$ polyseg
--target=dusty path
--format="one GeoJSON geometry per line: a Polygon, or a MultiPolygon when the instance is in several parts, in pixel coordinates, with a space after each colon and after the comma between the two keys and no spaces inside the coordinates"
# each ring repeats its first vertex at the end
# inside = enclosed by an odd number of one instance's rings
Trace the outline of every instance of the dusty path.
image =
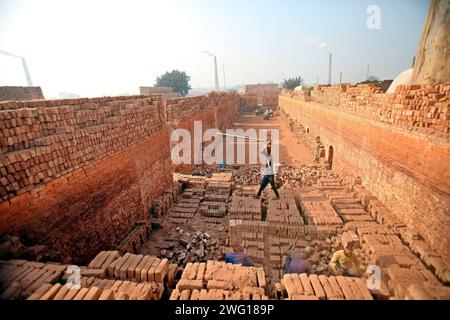
{"type": "Polygon", "coordinates": [[[283,118],[277,116],[267,120],[263,120],[262,116],[256,116],[252,114],[242,115],[237,118],[234,124],[234,129],[239,128],[246,129],[253,128],[257,130],[265,128],[268,129],[278,128],[280,131],[280,163],[288,165],[308,165],[313,163],[313,156],[304,143],[290,130],[289,125],[283,118]]]}

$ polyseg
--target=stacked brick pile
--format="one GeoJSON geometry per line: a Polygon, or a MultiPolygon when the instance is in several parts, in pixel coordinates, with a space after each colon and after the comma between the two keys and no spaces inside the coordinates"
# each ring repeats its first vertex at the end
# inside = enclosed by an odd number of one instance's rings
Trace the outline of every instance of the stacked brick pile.
{"type": "Polygon", "coordinates": [[[165,100],[165,118],[167,122],[179,123],[185,120],[191,119],[203,112],[214,108],[226,106],[232,110],[236,102],[236,98],[235,94],[229,93],[211,93],[204,96],[189,97],[165,100]]]}
{"type": "Polygon", "coordinates": [[[177,173],[174,173],[173,178],[174,176],[174,181],[180,182],[184,185],[189,188],[206,188],[207,182],[207,177],[203,176],[196,176],[177,173]]]}
{"type": "Polygon", "coordinates": [[[182,192],[183,187],[182,183],[175,181],[172,185],[170,189],[164,192],[162,196],[152,201],[151,212],[154,217],[160,217],[166,214],[169,210],[174,202],[177,202],[179,196],[182,192]]]}
{"type": "Polygon", "coordinates": [[[158,107],[160,102],[158,97],[146,97],[142,97],[84,99],[47,101],[43,100],[36,101],[0,103],[5,110],[0,111],[0,196],[4,199],[32,190],[39,184],[56,178],[104,157],[114,152],[130,146],[142,140],[163,129],[163,123],[158,107]]]}
{"type": "Polygon", "coordinates": [[[319,226],[315,225],[291,226],[287,224],[273,223],[265,221],[261,221],[237,219],[231,219],[229,221],[230,231],[237,235],[243,232],[262,233],[280,238],[294,239],[298,238],[313,239],[322,239],[336,234],[340,230],[334,225],[319,226]]]}
{"type": "Polygon", "coordinates": [[[372,296],[367,288],[366,284],[359,278],[344,277],[340,276],[335,277],[333,276],[327,277],[323,275],[291,274],[286,274],[283,278],[282,283],[287,293],[288,299],[293,300],[373,300],[372,296]]]}
{"type": "Polygon", "coordinates": [[[342,226],[343,222],[331,205],[329,200],[320,192],[316,191],[313,191],[305,193],[300,193],[298,197],[299,199],[301,210],[305,219],[308,224],[322,226],[333,226],[337,227],[342,226]]]}
{"type": "Polygon", "coordinates": [[[204,197],[205,189],[203,188],[186,188],[179,198],[178,196],[177,202],[173,204],[169,210],[170,222],[177,224],[182,224],[186,223],[191,219],[192,219],[199,208],[200,204],[204,197]]]}
{"type": "MultiPolygon", "coordinates": [[[[349,111],[365,118],[375,120],[409,129],[418,130],[428,133],[447,137],[450,132],[450,114],[448,108],[450,100],[450,84],[422,85],[403,85],[397,86],[395,93],[389,94],[383,93],[379,87],[371,84],[364,84],[353,86],[346,84],[340,84],[329,86],[316,86],[311,94],[312,101],[318,103],[334,108],[349,111]]],[[[292,98],[297,98],[291,93],[285,93],[285,95],[292,98]]]]}
{"type": "Polygon", "coordinates": [[[145,242],[149,240],[149,236],[151,232],[151,224],[146,221],[138,221],[133,229],[121,243],[117,249],[122,253],[127,253],[125,252],[133,253],[137,253],[141,251],[142,246],[145,242]]]}
{"type": "Polygon", "coordinates": [[[225,216],[227,212],[227,205],[229,197],[231,193],[232,185],[232,173],[214,173],[208,182],[205,195],[199,211],[202,215],[206,217],[217,218],[221,218],[225,216]]]}
{"type": "MultiPolygon", "coordinates": [[[[419,299],[423,297],[430,299],[440,299],[449,293],[436,277],[408,247],[403,244],[402,240],[399,236],[400,230],[404,231],[404,226],[375,198],[360,188],[358,191],[362,205],[370,212],[370,220],[354,220],[346,223],[344,229],[347,231],[342,234],[341,241],[344,246],[350,242],[362,247],[369,263],[380,267],[382,276],[380,289],[373,292],[383,298],[392,297],[398,299],[419,299]],[[418,289],[423,283],[428,289],[418,289]]],[[[340,213],[343,206],[351,206],[347,210],[361,211],[360,204],[353,201],[335,199],[333,204],[340,213]]]]}
{"type": "Polygon", "coordinates": [[[97,273],[99,278],[106,278],[135,281],[135,282],[152,281],[159,283],[164,283],[169,271],[169,263],[167,259],[162,259],[152,256],[134,255],[136,254],[127,253],[122,256],[116,251],[101,251],[89,264],[87,269],[91,269],[91,274],[97,273]]]}
{"type": "Polygon", "coordinates": [[[262,216],[261,205],[261,200],[249,197],[245,197],[237,196],[233,195],[231,202],[229,206],[229,211],[230,219],[235,219],[252,220],[261,221],[262,216]]]}
{"type": "Polygon", "coordinates": [[[357,187],[358,193],[361,200],[364,205],[370,213],[373,219],[389,228],[393,234],[401,235],[403,242],[407,244],[412,252],[414,252],[421,260],[424,265],[431,269],[442,283],[450,283],[450,263],[442,256],[435,251],[428,243],[423,240],[421,236],[408,228],[394,215],[388,210],[374,197],[362,187],[357,187]]]}
{"type": "Polygon", "coordinates": [[[187,119],[190,119],[194,117],[194,115],[198,114],[205,110],[209,107],[205,98],[205,96],[198,96],[196,97],[182,98],[166,100],[165,106],[166,120],[168,122],[173,122],[177,123],[187,119]]]}
{"type": "Polygon", "coordinates": [[[267,212],[266,221],[273,223],[278,223],[296,226],[299,225],[303,225],[304,223],[296,204],[295,198],[293,192],[288,190],[283,190],[279,200],[273,200],[269,199],[267,207],[267,212]]]}
{"type": "Polygon", "coordinates": [[[204,300],[208,299],[221,300],[231,299],[234,300],[254,300],[267,299],[266,292],[266,280],[263,268],[245,267],[241,265],[234,265],[216,261],[209,261],[206,263],[201,263],[187,264],[185,269],[175,289],[172,293],[170,299],[173,300],[204,300]]]}
{"type": "Polygon", "coordinates": [[[160,300],[164,291],[163,285],[155,282],[138,283],[129,281],[113,280],[106,280],[96,279],[95,281],[89,282],[85,282],[80,288],[65,284],[63,285],[58,283],[53,285],[49,284],[43,285],[30,296],[26,300],[160,300]]]}

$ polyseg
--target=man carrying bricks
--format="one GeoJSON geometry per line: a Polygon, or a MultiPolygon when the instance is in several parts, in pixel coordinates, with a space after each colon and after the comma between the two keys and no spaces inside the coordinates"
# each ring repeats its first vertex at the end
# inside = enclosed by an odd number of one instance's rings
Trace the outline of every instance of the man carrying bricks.
{"type": "Polygon", "coordinates": [[[341,274],[345,276],[353,276],[358,277],[361,273],[361,272],[365,270],[365,265],[360,264],[356,256],[353,251],[353,243],[348,243],[343,250],[339,250],[334,253],[332,257],[329,265],[332,271],[336,274],[341,274]]]}
{"type": "Polygon", "coordinates": [[[271,153],[271,144],[269,141],[266,148],[261,151],[261,153],[266,159],[266,165],[264,169],[263,170],[264,177],[261,184],[260,188],[256,196],[256,198],[260,198],[262,192],[266,187],[270,182],[270,184],[276,196],[276,200],[280,198],[276,185],[275,181],[273,165],[273,161],[271,153]]]}

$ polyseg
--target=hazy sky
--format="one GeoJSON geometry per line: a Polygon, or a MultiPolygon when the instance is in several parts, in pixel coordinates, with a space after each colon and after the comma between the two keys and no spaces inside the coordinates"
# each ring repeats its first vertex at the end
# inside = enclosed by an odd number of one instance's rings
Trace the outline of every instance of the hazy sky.
{"type": "MultiPolygon", "coordinates": [[[[200,51],[207,50],[218,56],[220,86],[223,86],[222,67],[224,63],[227,86],[248,83],[280,82],[285,77],[300,75],[309,83],[327,82],[328,48],[333,52],[333,82],[338,82],[342,70],[344,83],[365,80],[367,64],[370,64],[371,74],[383,79],[392,78],[405,69],[410,67],[419,42],[428,7],[428,0],[328,0],[312,1],[290,0],[148,0],[144,1],[50,0],[0,0],[0,49],[26,58],[34,85],[40,85],[46,97],[57,97],[60,91],[72,92],[85,96],[108,94],[137,93],[140,85],[153,85],[157,75],[173,69],[185,70],[191,77],[192,88],[214,86],[213,59],[200,51]],[[366,11],[369,5],[379,6],[381,16],[381,30],[368,30],[366,23],[370,15],[366,11]]],[[[19,59],[0,54],[0,85],[27,85],[19,59]]]]}

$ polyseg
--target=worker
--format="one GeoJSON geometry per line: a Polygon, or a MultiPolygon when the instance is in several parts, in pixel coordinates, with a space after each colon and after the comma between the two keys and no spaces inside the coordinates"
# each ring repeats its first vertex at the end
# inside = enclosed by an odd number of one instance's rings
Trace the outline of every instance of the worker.
{"type": "Polygon", "coordinates": [[[242,251],[240,244],[236,243],[232,245],[233,252],[227,253],[225,257],[225,262],[227,263],[236,264],[240,264],[243,266],[254,266],[254,264],[250,257],[242,251]]]}
{"type": "Polygon", "coordinates": [[[271,143],[269,142],[266,147],[266,148],[261,151],[261,153],[266,159],[266,164],[264,170],[263,168],[263,173],[264,177],[262,181],[258,192],[256,196],[256,198],[260,198],[262,192],[266,187],[270,182],[270,184],[276,196],[276,200],[280,198],[275,181],[275,179],[273,167],[273,161],[271,153],[271,143]]]}
{"type": "Polygon", "coordinates": [[[263,117],[264,120],[268,120],[270,116],[269,110],[267,108],[264,112],[263,117]]]}
{"type": "Polygon", "coordinates": [[[307,260],[311,254],[310,248],[306,247],[303,251],[303,254],[295,251],[295,240],[294,243],[288,250],[286,259],[285,263],[284,274],[298,274],[307,273],[311,270],[312,264],[307,260]]]}
{"type": "Polygon", "coordinates": [[[341,274],[345,276],[359,276],[365,269],[364,265],[360,264],[356,256],[353,251],[353,243],[348,243],[343,250],[339,250],[335,252],[332,257],[329,265],[332,271],[336,274],[341,274]]]}

